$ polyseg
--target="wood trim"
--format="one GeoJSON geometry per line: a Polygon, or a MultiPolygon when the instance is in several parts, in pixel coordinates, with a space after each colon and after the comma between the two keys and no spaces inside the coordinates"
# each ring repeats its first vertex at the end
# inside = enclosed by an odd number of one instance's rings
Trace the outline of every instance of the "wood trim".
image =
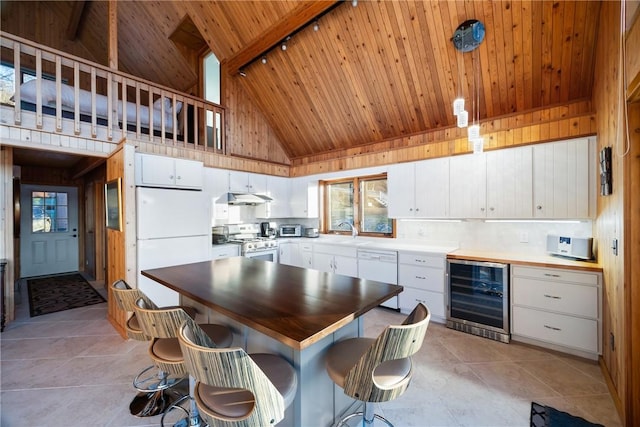
{"type": "Polygon", "coordinates": [[[232,75],[238,74],[239,69],[256,58],[257,58],[264,52],[269,50],[288,36],[301,28],[317,16],[321,14],[328,9],[333,8],[337,1],[307,1],[301,3],[293,10],[271,26],[239,52],[235,55],[226,61],[227,71],[232,75]]]}

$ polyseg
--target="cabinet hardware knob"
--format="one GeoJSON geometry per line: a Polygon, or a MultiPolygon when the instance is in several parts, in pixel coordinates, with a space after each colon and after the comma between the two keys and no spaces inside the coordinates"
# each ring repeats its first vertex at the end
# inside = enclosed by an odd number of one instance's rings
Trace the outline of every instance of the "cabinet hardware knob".
{"type": "Polygon", "coordinates": [[[541,205],[537,205],[536,208],[538,210],[542,210],[542,206],[541,205]]]}
{"type": "Polygon", "coordinates": [[[483,213],[485,210],[484,206],[483,208],[480,209],[483,213]]]}
{"type": "Polygon", "coordinates": [[[558,274],[545,273],[544,275],[548,277],[553,277],[557,278],[562,277],[558,274]]]}
{"type": "Polygon", "coordinates": [[[415,276],[415,278],[425,280],[426,278],[427,277],[421,276],[415,276]]]}
{"type": "Polygon", "coordinates": [[[544,294],[544,298],[545,297],[553,299],[561,299],[561,297],[560,296],[556,296],[547,294],[544,294]]]}
{"type": "Polygon", "coordinates": [[[556,327],[553,327],[548,325],[544,325],[545,328],[556,331],[561,331],[561,329],[556,327]]]}

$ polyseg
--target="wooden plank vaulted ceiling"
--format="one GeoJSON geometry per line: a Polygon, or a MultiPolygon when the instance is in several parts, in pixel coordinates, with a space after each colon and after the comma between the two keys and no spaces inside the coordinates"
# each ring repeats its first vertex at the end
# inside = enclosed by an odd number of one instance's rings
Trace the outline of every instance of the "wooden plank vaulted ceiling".
{"type": "MultiPolygon", "coordinates": [[[[119,69],[184,91],[197,83],[196,71],[184,54],[169,38],[187,15],[206,43],[231,73],[229,78],[238,81],[263,113],[291,160],[456,125],[451,103],[459,93],[465,96],[470,116],[483,120],[591,99],[594,71],[594,54],[600,6],[600,1],[361,1],[353,8],[350,1],[339,5],[320,17],[317,32],[310,24],[294,34],[283,52],[278,46],[266,53],[266,65],[259,59],[266,46],[298,28],[312,16],[332,6],[336,2],[260,1],[143,1],[118,3],[119,69]],[[479,19],[487,27],[485,40],[475,52],[462,54],[454,49],[451,39],[457,25],[468,19],[479,19]],[[247,58],[259,58],[244,68],[245,78],[236,73],[247,58]]],[[[94,61],[105,63],[107,51],[106,2],[87,2],[77,25],[78,6],[72,2],[42,2],[41,7],[56,8],[63,19],[62,30],[68,33],[75,31],[94,61]]],[[[3,13],[10,9],[3,0],[3,13]]]]}

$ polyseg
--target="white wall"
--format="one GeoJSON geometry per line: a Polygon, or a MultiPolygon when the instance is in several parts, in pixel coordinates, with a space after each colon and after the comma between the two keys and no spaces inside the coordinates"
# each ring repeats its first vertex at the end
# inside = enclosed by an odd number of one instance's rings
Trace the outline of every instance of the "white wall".
{"type": "Polygon", "coordinates": [[[398,231],[397,235],[398,239],[412,239],[423,240],[432,243],[457,241],[459,248],[473,250],[488,250],[502,252],[513,252],[529,254],[544,254],[546,250],[546,234],[557,234],[572,237],[592,237],[592,221],[585,221],[577,223],[561,222],[490,222],[478,221],[446,222],[424,221],[408,221],[398,220],[397,225],[398,231]]]}

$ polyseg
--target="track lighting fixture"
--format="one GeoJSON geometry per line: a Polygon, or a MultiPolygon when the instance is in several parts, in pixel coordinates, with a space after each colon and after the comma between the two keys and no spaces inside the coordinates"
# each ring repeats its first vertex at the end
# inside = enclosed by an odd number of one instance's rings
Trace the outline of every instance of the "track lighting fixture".
{"type": "Polygon", "coordinates": [[[319,22],[316,20],[314,23],[313,28],[314,32],[320,31],[319,30],[319,22]]]}
{"type": "Polygon", "coordinates": [[[261,62],[264,64],[268,63],[267,62],[267,58],[268,57],[264,56],[261,58],[261,62]]]}
{"type": "Polygon", "coordinates": [[[352,0],[352,6],[355,7],[358,5],[358,0],[352,0]]]}
{"type": "Polygon", "coordinates": [[[240,70],[239,73],[240,76],[245,77],[247,76],[246,72],[244,70],[240,70]]]}

